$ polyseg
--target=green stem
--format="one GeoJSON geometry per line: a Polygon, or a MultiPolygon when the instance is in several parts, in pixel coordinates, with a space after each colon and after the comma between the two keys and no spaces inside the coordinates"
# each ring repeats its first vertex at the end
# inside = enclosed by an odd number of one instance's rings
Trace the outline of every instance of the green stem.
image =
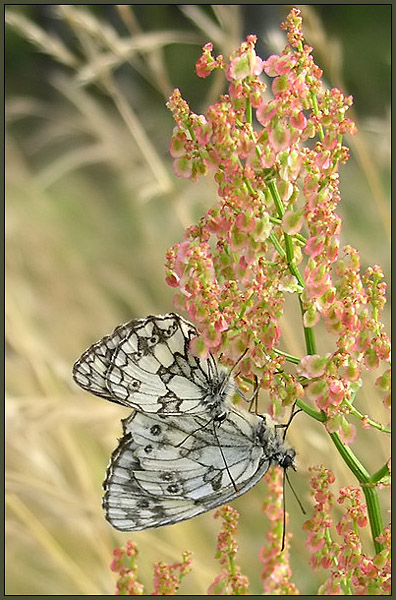
{"type": "Polygon", "coordinates": [[[387,463],[369,478],[372,483],[376,483],[390,476],[390,473],[388,463],[387,463]]]}
{"type": "Polygon", "coordinates": [[[286,254],[275,235],[272,232],[269,237],[274,246],[282,258],[286,257],[286,254]]]}
{"type": "MultiPolygon", "coordinates": [[[[297,267],[294,263],[294,256],[293,241],[290,235],[283,231],[286,255],[286,259],[289,269],[293,276],[295,276],[300,286],[304,289],[305,283],[303,278],[297,267]]],[[[268,181],[268,189],[269,189],[279,217],[281,220],[285,211],[277,188],[275,180],[272,179],[268,181]]],[[[316,354],[316,347],[313,330],[310,328],[304,327],[304,335],[308,354],[316,354]]],[[[299,296],[300,307],[303,315],[305,311],[302,305],[300,294],[299,296]]],[[[275,246],[278,250],[279,243],[275,244],[275,246]]],[[[274,242],[273,238],[277,239],[273,236],[270,240],[274,242]]],[[[281,256],[284,256],[283,248],[281,256]]]]}
{"type": "Polygon", "coordinates": [[[278,192],[275,180],[271,179],[272,180],[269,180],[267,184],[269,189],[276,208],[279,217],[281,220],[283,216],[285,212],[285,210],[283,204],[278,192]]]}
{"type": "MultiPolygon", "coordinates": [[[[328,551],[330,554],[332,562],[336,569],[337,569],[338,565],[338,560],[334,552],[330,551],[332,550],[332,540],[330,530],[329,528],[326,528],[324,532],[324,536],[326,544],[328,551]]],[[[346,582],[344,578],[341,578],[340,582],[343,589],[345,595],[347,595],[348,588],[346,582]]]]}
{"type": "Polygon", "coordinates": [[[284,356],[289,363],[296,364],[296,365],[300,363],[300,359],[297,357],[293,355],[287,353],[281,350],[277,349],[273,349],[274,353],[280,356],[284,356]]]}
{"type": "MultiPolygon", "coordinates": [[[[304,288],[304,280],[298,269],[294,263],[294,255],[293,242],[291,236],[285,232],[283,232],[284,239],[285,245],[285,249],[286,255],[282,249],[282,256],[286,256],[286,260],[290,271],[296,278],[300,286],[304,288]]],[[[274,180],[273,179],[268,181],[268,186],[276,208],[279,218],[282,219],[285,211],[274,180]]]]}
{"type": "Polygon", "coordinates": [[[362,485],[363,492],[365,496],[369,521],[374,545],[375,552],[377,553],[381,552],[385,547],[375,539],[383,532],[384,527],[381,514],[378,492],[377,487],[374,487],[362,485]]]}
{"type": "Polygon", "coordinates": [[[350,448],[350,447],[345,445],[341,440],[338,433],[330,433],[330,436],[338,451],[341,455],[344,461],[359,481],[361,483],[366,483],[370,481],[370,475],[354,454],[350,448]]]}
{"type": "Polygon", "coordinates": [[[231,552],[227,555],[229,556],[230,572],[233,577],[235,576],[235,567],[234,558],[231,552]]]}
{"type": "MultiPolygon", "coordinates": [[[[376,539],[383,531],[383,524],[380,509],[378,491],[368,472],[348,446],[344,445],[340,438],[338,433],[331,433],[330,436],[337,449],[344,461],[360,483],[366,500],[367,510],[375,552],[378,553],[384,548],[376,539]]],[[[283,232],[285,249],[284,251],[274,235],[272,241],[277,240],[274,244],[281,256],[286,256],[286,260],[290,271],[297,279],[300,285],[304,287],[305,283],[298,269],[294,263],[294,253],[292,239],[286,232],[283,232]]],[[[285,211],[274,179],[268,181],[268,186],[280,220],[282,219],[285,211]]],[[[316,347],[313,329],[308,327],[304,327],[304,333],[307,351],[311,355],[316,354],[316,347]]],[[[327,420],[324,413],[316,411],[299,399],[296,405],[309,415],[322,422],[327,420]]],[[[300,293],[299,295],[300,309],[303,316],[304,314],[304,309],[300,293]]],[[[350,404],[350,410],[357,416],[361,414],[350,404]]],[[[313,100],[314,111],[318,109],[315,96],[313,100]]],[[[323,139],[323,130],[321,129],[319,133],[320,138],[323,139]]],[[[375,424],[378,429],[383,427],[375,424]]]]}
{"type": "MultiPolygon", "coordinates": [[[[314,114],[318,116],[319,112],[316,95],[312,92],[311,91],[310,95],[314,114]]],[[[321,141],[323,141],[324,137],[324,134],[322,125],[319,126],[318,134],[321,141]]]]}
{"type": "Polygon", "coordinates": [[[382,532],[384,527],[382,520],[379,502],[378,491],[376,487],[371,484],[373,483],[369,474],[348,446],[344,445],[337,433],[331,433],[330,436],[338,451],[341,455],[343,459],[360,483],[365,497],[370,525],[375,551],[377,553],[383,550],[383,546],[376,539],[382,532]]]}
{"type": "Polygon", "coordinates": [[[316,420],[320,422],[326,422],[327,418],[324,412],[322,411],[316,411],[316,410],[312,408],[302,400],[299,398],[296,402],[297,406],[301,409],[307,414],[316,420]]]}
{"type": "MultiPolygon", "coordinates": [[[[313,330],[314,329],[303,326],[304,332],[305,341],[307,350],[307,354],[312,355],[316,354],[316,344],[313,330]]],[[[303,316],[304,314],[304,310],[301,299],[301,297],[299,294],[298,299],[299,297],[300,309],[303,316]]]]}
{"type": "MultiPolygon", "coordinates": [[[[384,528],[381,513],[377,486],[375,484],[389,475],[389,469],[386,463],[381,469],[371,476],[360,462],[351,449],[342,442],[338,433],[331,433],[330,436],[333,442],[344,461],[358,480],[364,493],[367,509],[368,516],[375,552],[378,553],[385,548],[376,539],[382,532],[384,528]]],[[[313,409],[299,398],[296,403],[306,414],[321,422],[325,422],[327,419],[323,411],[319,412],[313,409]]]]}
{"type": "MultiPolygon", "coordinates": [[[[327,547],[329,551],[330,551],[332,544],[332,540],[330,530],[327,526],[324,531],[324,535],[327,547]]],[[[335,554],[333,552],[331,555],[331,559],[335,567],[339,566],[338,565],[338,560],[335,554]]]]}
{"type": "Polygon", "coordinates": [[[246,122],[251,125],[252,123],[252,107],[250,102],[249,99],[246,99],[246,113],[245,111],[246,118],[246,122]]]}
{"type": "Polygon", "coordinates": [[[387,428],[381,424],[376,422],[371,419],[366,415],[364,415],[357,410],[345,397],[344,399],[344,403],[348,406],[350,413],[351,414],[361,420],[365,418],[367,422],[371,427],[383,432],[391,434],[391,429],[387,428]]]}
{"type": "Polygon", "coordinates": [[[312,355],[316,354],[316,346],[313,329],[311,328],[304,327],[304,334],[307,350],[308,355],[312,355]]]}

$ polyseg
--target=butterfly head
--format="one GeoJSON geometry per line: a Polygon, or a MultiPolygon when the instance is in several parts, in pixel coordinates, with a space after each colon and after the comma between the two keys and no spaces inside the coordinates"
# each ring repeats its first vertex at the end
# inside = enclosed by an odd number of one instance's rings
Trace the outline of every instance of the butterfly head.
{"type": "Polygon", "coordinates": [[[272,464],[278,464],[285,470],[291,467],[294,470],[296,470],[295,460],[296,452],[283,438],[279,432],[279,427],[268,414],[261,415],[261,422],[257,433],[266,455],[270,460],[272,464]]]}
{"type": "Polygon", "coordinates": [[[297,471],[295,461],[296,451],[291,447],[285,444],[282,450],[277,458],[278,463],[285,471],[289,468],[291,468],[295,471],[297,471]]]}

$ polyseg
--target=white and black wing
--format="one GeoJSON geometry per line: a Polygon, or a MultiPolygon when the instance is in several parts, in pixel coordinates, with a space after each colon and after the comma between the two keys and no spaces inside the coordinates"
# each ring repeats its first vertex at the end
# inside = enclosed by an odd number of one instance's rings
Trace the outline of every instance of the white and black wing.
{"type": "Polygon", "coordinates": [[[118,326],[113,332],[89,347],[75,363],[73,367],[73,378],[78,385],[85,390],[93,394],[118,403],[118,399],[113,397],[111,392],[106,384],[106,375],[115,351],[120,343],[128,337],[134,329],[135,320],[131,322],[118,326]]]}
{"type": "Polygon", "coordinates": [[[193,356],[190,350],[190,341],[199,334],[193,325],[177,314],[171,313],[161,316],[149,316],[143,319],[137,319],[116,328],[113,333],[103,338],[84,352],[73,368],[73,377],[77,384],[87,391],[107,399],[144,412],[180,415],[210,413],[214,418],[223,412],[222,405],[233,389],[232,381],[225,369],[217,365],[215,359],[211,356],[206,360],[193,356]]]}
{"type": "Polygon", "coordinates": [[[190,416],[183,418],[136,413],[123,421],[124,435],[112,456],[104,486],[105,492],[103,503],[107,519],[115,528],[125,531],[133,531],[164,526],[188,519],[222,505],[245,493],[261,479],[272,463],[281,463],[286,455],[293,461],[294,451],[287,449],[278,435],[270,417],[263,418],[230,407],[221,425],[198,416],[190,416]]]}

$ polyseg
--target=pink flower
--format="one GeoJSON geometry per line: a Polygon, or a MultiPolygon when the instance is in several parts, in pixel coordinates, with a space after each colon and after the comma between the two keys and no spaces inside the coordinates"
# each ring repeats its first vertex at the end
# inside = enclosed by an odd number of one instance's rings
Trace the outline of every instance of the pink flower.
{"type": "Polygon", "coordinates": [[[237,229],[242,232],[249,233],[254,229],[255,225],[255,219],[254,219],[252,214],[246,213],[241,213],[239,214],[238,214],[235,221],[236,229],[237,229]]]}
{"type": "Polygon", "coordinates": [[[324,236],[315,236],[308,239],[304,248],[304,252],[312,258],[314,258],[323,252],[324,244],[324,240],[325,242],[324,236]]]}
{"type": "Polygon", "coordinates": [[[282,219],[282,227],[284,231],[290,235],[294,235],[300,231],[303,225],[303,215],[301,211],[293,212],[295,211],[287,211],[284,215],[282,219]]]}
{"type": "Polygon", "coordinates": [[[217,548],[216,557],[222,567],[221,573],[217,576],[209,587],[207,593],[210,595],[217,594],[226,595],[235,595],[248,594],[249,581],[246,576],[242,575],[239,567],[235,564],[234,560],[238,550],[238,545],[235,537],[237,530],[239,516],[236,510],[226,504],[215,511],[214,518],[222,518],[222,524],[220,532],[217,539],[217,548]]]}
{"type": "Polygon", "coordinates": [[[306,377],[309,379],[317,377],[321,377],[326,371],[327,366],[329,362],[330,356],[329,354],[324,356],[314,355],[308,355],[302,358],[298,366],[297,367],[297,371],[299,375],[306,377]]]}
{"type": "Polygon", "coordinates": [[[191,178],[193,171],[193,166],[192,159],[186,156],[182,156],[173,162],[173,168],[176,175],[183,178],[191,178]]]}
{"type": "Polygon", "coordinates": [[[237,57],[231,61],[227,74],[229,79],[240,80],[254,75],[257,76],[262,72],[263,67],[263,63],[261,59],[252,52],[243,56],[237,57]]]}
{"type": "Polygon", "coordinates": [[[276,116],[278,111],[278,104],[274,101],[269,101],[267,102],[262,102],[259,106],[256,112],[256,116],[259,123],[264,126],[276,116]]]}
{"type": "Polygon", "coordinates": [[[348,422],[344,417],[341,422],[341,426],[339,430],[339,434],[342,441],[347,445],[353,443],[356,437],[356,427],[352,424],[348,422]]]}
{"type": "Polygon", "coordinates": [[[310,299],[321,296],[327,291],[331,284],[331,278],[324,265],[319,266],[315,267],[311,270],[307,267],[305,270],[306,282],[306,293],[310,299]]]}
{"type": "Polygon", "coordinates": [[[227,330],[229,326],[227,321],[224,316],[225,315],[220,315],[219,317],[214,324],[215,331],[222,332],[227,330]]]}
{"type": "Polygon", "coordinates": [[[278,121],[274,127],[269,130],[269,140],[271,144],[272,148],[275,152],[279,152],[288,148],[290,144],[291,138],[291,134],[289,129],[285,121],[278,121]]]}
{"type": "Polygon", "coordinates": [[[304,130],[307,124],[307,120],[303,112],[299,111],[295,111],[290,117],[290,124],[295,128],[302,131],[304,130]]]}

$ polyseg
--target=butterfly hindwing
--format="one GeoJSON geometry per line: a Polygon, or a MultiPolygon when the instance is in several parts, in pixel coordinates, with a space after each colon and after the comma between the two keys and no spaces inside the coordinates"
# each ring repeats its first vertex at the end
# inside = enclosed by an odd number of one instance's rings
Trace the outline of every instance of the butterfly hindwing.
{"type": "Polygon", "coordinates": [[[74,365],[73,376],[77,384],[84,389],[94,394],[144,412],[181,415],[206,413],[208,411],[214,416],[221,414],[223,400],[228,397],[232,389],[232,382],[225,369],[217,365],[215,359],[211,356],[206,360],[194,356],[190,351],[190,341],[199,334],[195,327],[182,317],[173,313],[161,316],[150,316],[143,319],[137,319],[116,328],[114,332],[90,347],[74,365]]]}

